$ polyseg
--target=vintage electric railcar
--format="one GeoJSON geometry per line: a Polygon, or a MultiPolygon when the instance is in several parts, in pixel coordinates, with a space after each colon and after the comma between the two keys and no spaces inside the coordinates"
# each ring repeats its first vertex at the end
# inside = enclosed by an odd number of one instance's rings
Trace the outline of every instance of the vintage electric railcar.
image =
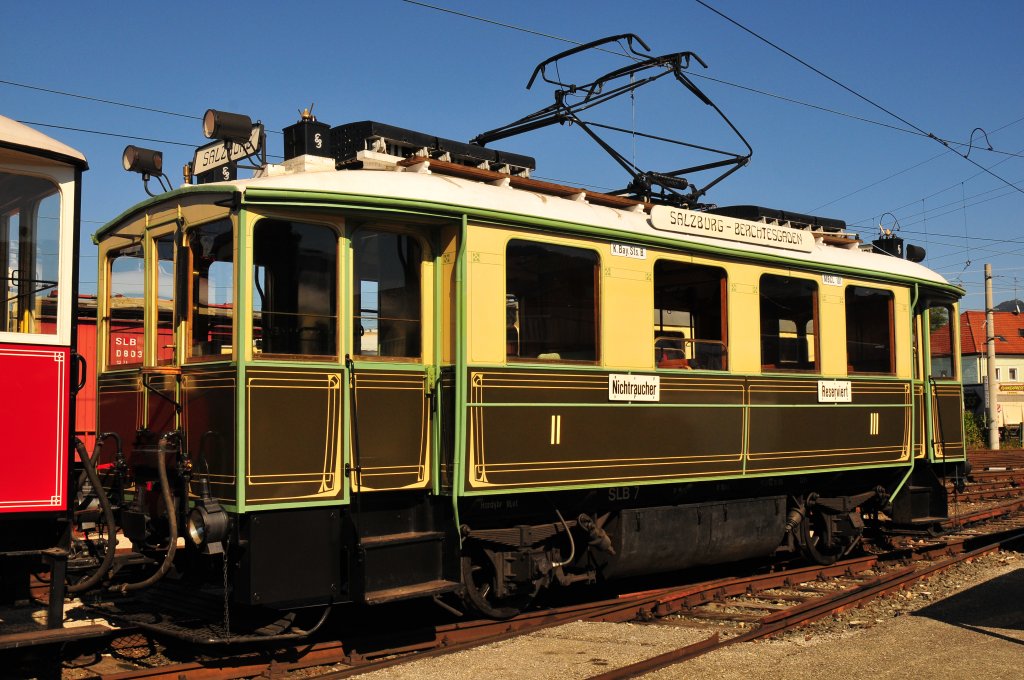
{"type": "MultiPolygon", "coordinates": [[[[0,115],[0,251],[3,267],[5,304],[0,316],[0,373],[4,386],[0,393],[0,575],[0,604],[28,598],[28,575],[39,568],[42,553],[62,564],[70,543],[69,474],[74,455],[73,434],[75,391],[84,366],[75,351],[74,304],[77,294],[80,181],[87,164],[83,154],[27,126],[0,115]]],[[[59,623],[59,605],[52,623],[59,623]]],[[[63,584],[61,570],[56,585],[63,584]]],[[[54,599],[59,603],[63,591],[54,599]]]]}
{"type": "Polygon", "coordinates": [[[351,601],[371,604],[454,592],[493,617],[510,615],[546,586],[656,572],[798,550],[826,564],[850,549],[880,512],[893,524],[926,526],[947,513],[942,477],[961,473],[964,461],[956,304],[963,291],[923,266],[865,245],[839,222],[751,207],[691,210],[529,179],[531,159],[366,122],[333,128],[305,119],[286,131],[285,162],[261,168],[256,177],[185,186],[134,206],[99,230],[98,432],[118,432],[124,448],[108,437],[100,455],[124,531],[140,554],[201,574],[231,602],[285,608],[351,601]]]}

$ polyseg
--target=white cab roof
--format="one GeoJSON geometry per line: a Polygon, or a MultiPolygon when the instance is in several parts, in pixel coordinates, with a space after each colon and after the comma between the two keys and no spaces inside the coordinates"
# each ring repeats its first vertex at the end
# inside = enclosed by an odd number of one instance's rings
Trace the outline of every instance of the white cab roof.
{"type": "Polygon", "coordinates": [[[9,118],[0,115],[0,146],[15,147],[25,151],[37,150],[42,155],[60,158],[65,161],[84,166],[87,164],[85,156],[80,152],[30,127],[9,118]]]}

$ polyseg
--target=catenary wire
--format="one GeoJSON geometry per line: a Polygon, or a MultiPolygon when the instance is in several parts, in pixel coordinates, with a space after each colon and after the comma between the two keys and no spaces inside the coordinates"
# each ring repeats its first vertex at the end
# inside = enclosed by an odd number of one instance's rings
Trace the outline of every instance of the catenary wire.
{"type": "MultiPolygon", "coordinates": [[[[694,72],[688,72],[689,76],[735,88],[800,106],[886,128],[903,133],[921,137],[932,137],[945,144],[962,147],[971,147],[970,143],[960,142],[936,137],[922,130],[899,126],[844,112],[783,95],[694,72]]],[[[585,44],[573,39],[539,31],[525,27],[480,16],[417,0],[399,0],[408,4],[532,35],[546,38],[578,46],[585,44]]],[[[639,60],[633,54],[597,47],[599,51],[634,60],[639,60]]],[[[1013,157],[1024,157],[1024,153],[1013,153],[1000,150],[984,148],[980,150],[1013,157]]]]}
{"type": "MultiPolygon", "coordinates": [[[[950,144],[931,133],[927,132],[911,122],[849,87],[778,45],[723,13],[703,0],[694,1],[746,32],[799,63],[853,95],[930,138],[950,149],[950,144]]],[[[1024,194],[1024,189],[1012,183],[965,155],[957,153],[963,158],[983,171],[1019,192],[1024,194]]]]}

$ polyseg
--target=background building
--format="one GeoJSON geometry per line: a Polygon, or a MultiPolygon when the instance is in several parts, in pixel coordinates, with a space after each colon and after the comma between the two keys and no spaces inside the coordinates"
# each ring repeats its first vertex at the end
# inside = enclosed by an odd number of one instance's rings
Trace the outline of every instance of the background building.
{"type": "MultiPolygon", "coordinates": [[[[1017,431],[1024,420],[1024,316],[1016,311],[993,311],[996,360],[996,383],[997,423],[999,427],[1017,431]]],[[[984,415],[988,371],[985,311],[966,311],[961,314],[961,355],[966,408],[980,416],[984,415]]]]}

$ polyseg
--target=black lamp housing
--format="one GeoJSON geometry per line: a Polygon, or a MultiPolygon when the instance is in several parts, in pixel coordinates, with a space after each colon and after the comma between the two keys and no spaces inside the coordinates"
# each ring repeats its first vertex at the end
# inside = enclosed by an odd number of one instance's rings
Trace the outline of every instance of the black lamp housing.
{"type": "Polygon", "coordinates": [[[195,502],[195,506],[189,514],[187,522],[187,533],[201,554],[222,554],[224,550],[224,543],[228,535],[230,524],[230,520],[226,512],[211,495],[208,472],[200,477],[200,498],[195,502]]]}
{"type": "Polygon", "coordinates": [[[243,144],[249,140],[252,133],[252,121],[247,115],[220,111],[208,108],[203,118],[203,134],[210,139],[216,139],[243,144]]]}
{"type": "Polygon", "coordinates": [[[122,160],[123,168],[127,171],[140,173],[144,175],[152,175],[158,177],[162,175],[162,152],[131,145],[127,145],[123,152],[122,160]]]}

